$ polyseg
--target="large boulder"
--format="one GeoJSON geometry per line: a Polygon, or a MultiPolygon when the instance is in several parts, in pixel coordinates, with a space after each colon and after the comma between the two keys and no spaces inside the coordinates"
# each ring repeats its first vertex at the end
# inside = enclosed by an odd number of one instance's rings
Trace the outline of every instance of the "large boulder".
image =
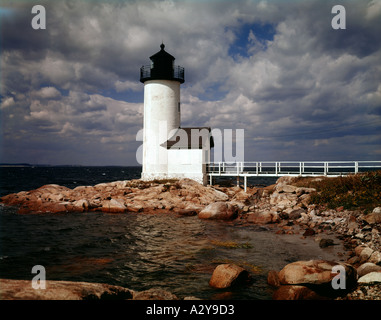
{"type": "Polygon", "coordinates": [[[300,218],[301,218],[302,214],[302,213],[306,213],[307,212],[303,209],[299,208],[300,209],[295,209],[290,212],[289,215],[289,219],[292,220],[296,220],[300,218]]]}
{"type": "MultiPolygon", "coordinates": [[[[355,248],[355,254],[359,257],[359,261],[361,264],[366,262],[371,258],[375,251],[366,245],[360,245],[355,248]]],[[[373,261],[368,261],[371,262],[375,262],[373,261]]]]}
{"type": "Polygon", "coordinates": [[[297,190],[295,191],[298,196],[304,195],[305,194],[309,194],[317,191],[316,190],[315,188],[299,187],[295,189],[297,190]]]}
{"type": "Polygon", "coordinates": [[[377,271],[379,272],[372,272],[368,273],[365,275],[359,278],[358,281],[359,284],[366,284],[381,283],[381,271],[377,271]]]}
{"type": "Polygon", "coordinates": [[[296,194],[290,193],[285,193],[273,192],[270,197],[270,204],[284,209],[288,207],[292,207],[296,205],[298,200],[298,196],[296,194]]]}
{"type": "Polygon", "coordinates": [[[326,299],[326,298],[320,295],[311,289],[305,286],[299,285],[283,285],[285,286],[280,286],[273,294],[272,299],[275,300],[322,300],[326,299]]]}
{"type": "Polygon", "coordinates": [[[381,207],[376,207],[372,212],[367,214],[364,219],[367,223],[372,224],[381,223],[381,207]]]}
{"type": "Polygon", "coordinates": [[[124,203],[120,200],[114,199],[110,199],[112,200],[107,200],[103,201],[102,206],[102,208],[101,208],[103,212],[116,213],[121,213],[126,212],[127,208],[124,203]]]}
{"type": "Polygon", "coordinates": [[[290,185],[284,184],[286,185],[279,185],[276,187],[276,191],[279,193],[296,193],[297,187],[290,185]]]}
{"type": "Polygon", "coordinates": [[[57,281],[47,280],[45,283],[45,289],[34,289],[31,284],[31,280],[18,280],[0,279],[0,299],[3,300],[78,300],[111,299],[132,299],[134,293],[133,291],[123,287],[97,283],[62,281],[57,281]]]}
{"type": "Polygon", "coordinates": [[[179,298],[175,295],[170,292],[165,290],[161,288],[152,288],[147,290],[139,292],[136,292],[133,297],[133,300],[179,300],[179,298]]]}
{"type": "Polygon", "coordinates": [[[231,204],[227,202],[223,202],[219,201],[220,202],[211,203],[198,213],[198,217],[202,219],[210,219],[227,220],[231,220],[236,218],[238,214],[238,210],[237,207],[236,207],[231,204]]]}
{"type": "Polygon", "coordinates": [[[267,279],[267,283],[272,286],[277,288],[281,286],[279,279],[278,272],[274,270],[270,270],[268,273],[267,279]]]}
{"type": "Polygon", "coordinates": [[[273,298],[277,300],[325,299],[330,299],[345,295],[357,285],[357,273],[355,268],[348,264],[330,261],[318,260],[311,260],[309,261],[299,261],[286,265],[278,274],[280,286],[274,293],[273,298]]]}
{"type": "Polygon", "coordinates": [[[379,251],[374,251],[371,255],[368,260],[368,262],[373,263],[377,265],[381,265],[381,252],[379,251]]]}
{"type": "Polygon", "coordinates": [[[225,193],[210,186],[204,186],[200,184],[193,180],[185,178],[178,181],[177,185],[179,189],[171,191],[173,197],[180,201],[184,201],[180,198],[183,198],[186,202],[191,203],[196,203],[203,206],[207,205],[213,202],[220,201],[227,201],[229,198],[225,193]]]}
{"type": "Polygon", "coordinates": [[[227,288],[249,280],[249,273],[244,269],[236,265],[232,264],[221,264],[216,267],[214,271],[210,280],[209,285],[212,287],[221,289],[222,288],[227,288]]]}
{"type": "Polygon", "coordinates": [[[369,273],[373,272],[377,272],[381,271],[381,266],[379,266],[375,264],[370,262],[366,262],[358,267],[357,270],[358,276],[361,277],[369,273]]]}
{"type": "Polygon", "coordinates": [[[278,187],[282,185],[291,185],[296,179],[296,177],[288,176],[283,176],[279,178],[278,178],[276,182],[276,186],[278,187]]]}
{"type": "Polygon", "coordinates": [[[277,213],[273,211],[268,210],[264,210],[262,211],[258,211],[248,214],[247,215],[247,221],[251,223],[258,224],[267,224],[277,222],[279,219],[279,217],[277,213]]]}
{"type": "Polygon", "coordinates": [[[346,288],[353,286],[357,280],[357,273],[355,268],[348,264],[330,261],[320,260],[311,260],[307,261],[299,261],[286,265],[279,273],[279,279],[281,284],[290,285],[308,284],[313,285],[329,284],[338,273],[333,271],[333,267],[340,266],[344,268],[345,274],[346,288]]]}
{"type": "Polygon", "coordinates": [[[79,199],[81,200],[74,201],[72,204],[72,205],[74,208],[73,210],[81,212],[89,210],[90,204],[89,200],[85,199],[79,199]]]}
{"type": "Polygon", "coordinates": [[[252,198],[252,194],[249,193],[244,191],[239,191],[238,194],[237,192],[233,198],[233,200],[235,200],[241,202],[245,204],[247,204],[249,203],[251,198],[252,198]]]}

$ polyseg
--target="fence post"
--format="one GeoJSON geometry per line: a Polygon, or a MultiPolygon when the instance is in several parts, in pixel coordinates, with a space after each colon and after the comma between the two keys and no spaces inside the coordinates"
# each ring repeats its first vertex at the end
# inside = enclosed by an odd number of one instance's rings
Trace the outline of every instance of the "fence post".
{"type": "Polygon", "coordinates": [[[278,175],[278,169],[277,162],[275,162],[275,174],[278,175]]]}
{"type": "Polygon", "coordinates": [[[358,172],[358,162],[355,162],[355,174],[359,173],[358,172]]]}
{"type": "Polygon", "coordinates": [[[221,175],[221,162],[219,162],[219,175],[221,175]]]}

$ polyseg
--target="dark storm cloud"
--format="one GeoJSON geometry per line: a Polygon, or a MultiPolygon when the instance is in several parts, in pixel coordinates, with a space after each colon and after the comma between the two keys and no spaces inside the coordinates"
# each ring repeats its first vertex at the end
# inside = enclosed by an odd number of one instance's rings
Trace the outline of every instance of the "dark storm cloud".
{"type": "Polygon", "coordinates": [[[27,60],[43,58],[47,49],[49,48],[50,42],[46,32],[36,32],[31,26],[31,20],[33,16],[31,12],[32,5],[24,5],[20,6],[16,6],[10,10],[10,13],[1,16],[1,49],[3,52],[16,50],[22,54],[23,58],[27,60]]]}
{"type": "Polygon", "coordinates": [[[346,12],[346,25],[345,34],[341,34],[340,32],[327,32],[323,34],[324,38],[320,38],[322,45],[322,50],[327,51],[332,51],[333,54],[343,54],[345,53],[357,56],[361,58],[375,53],[381,49],[381,41],[378,30],[381,30],[381,22],[379,18],[379,13],[377,19],[377,8],[372,7],[372,3],[376,3],[378,1],[349,1],[346,12]],[[375,13],[375,17],[371,17],[372,10],[375,13]]]}
{"type": "Polygon", "coordinates": [[[1,104],[3,138],[8,161],[24,162],[20,150],[29,150],[23,154],[52,163],[135,164],[136,135],[142,124],[143,85],[139,81],[139,67],[149,63],[149,56],[158,51],[161,40],[166,44],[166,48],[186,70],[186,81],[182,88],[182,120],[184,125],[207,125],[216,128],[245,128],[247,160],[284,160],[301,157],[368,158],[381,154],[379,125],[381,105],[381,43],[378,34],[381,29],[381,1],[342,1],[347,13],[347,30],[333,30],[331,26],[333,1],[146,1],[48,1],[43,3],[47,10],[47,30],[31,29],[31,4],[27,1],[16,6],[14,0],[8,3],[15,13],[1,20],[2,43],[1,104]],[[119,101],[112,92],[118,93],[126,101],[119,101]]]}

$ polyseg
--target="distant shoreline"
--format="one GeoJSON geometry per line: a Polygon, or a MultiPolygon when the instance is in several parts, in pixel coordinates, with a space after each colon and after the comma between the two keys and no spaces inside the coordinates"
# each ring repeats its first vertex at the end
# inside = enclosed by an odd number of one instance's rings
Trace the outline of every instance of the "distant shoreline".
{"type": "Polygon", "coordinates": [[[58,165],[42,164],[38,164],[20,163],[0,163],[0,168],[3,167],[70,167],[68,168],[73,167],[135,167],[137,168],[142,166],[134,165],[136,166],[132,165],[58,165]]]}

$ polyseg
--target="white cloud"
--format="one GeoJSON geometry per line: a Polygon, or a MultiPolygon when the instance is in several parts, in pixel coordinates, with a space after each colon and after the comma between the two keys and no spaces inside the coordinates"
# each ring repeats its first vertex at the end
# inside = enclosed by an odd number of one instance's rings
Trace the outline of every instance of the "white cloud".
{"type": "Polygon", "coordinates": [[[314,142],[313,146],[314,145],[316,147],[323,145],[329,145],[329,139],[315,139],[314,142]]]}
{"type": "Polygon", "coordinates": [[[9,97],[7,98],[6,98],[1,102],[0,109],[3,109],[11,107],[15,104],[14,98],[13,97],[9,97]]]}
{"type": "MultiPolygon", "coordinates": [[[[331,9],[335,1],[293,1],[285,3],[273,1],[153,1],[104,2],[72,1],[49,2],[48,27],[43,35],[24,31],[30,39],[23,38],[23,29],[10,31],[4,35],[2,58],[1,108],[5,118],[4,137],[10,148],[17,148],[16,137],[33,137],[34,147],[48,142],[68,149],[67,143],[85,143],[89,150],[113,144],[115,149],[133,154],[136,133],[143,125],[142,105],[143,99],[143,87],[139,80],[139,67],[150,62],[148,57],[158,51],[163,40],[167,51],[176,56],[176,63],[184,67],[186,80],[181,89],[183,125],[206,125],[216,128],[244,128],[247,145],[246,154],[250,161],[261,157],[278,158],[297,158],[302,153],[313,156],[334,155],[335,147],[343,157],[355,156],[360,149],[366,157],[371,157],[378,146],[376,125],[345,127],[349,124],[370,123],[371,119],[378,119],[381,111],[381,78],[380,67],[381,45],[376,35],[381,24],[380,1],[366,1],[346,2],[348,29],[338,32],[331,28],[331,9]],[[254,24],[272,25],[275,34],[271,40],[264,40],[254,24]],[[240,39],[246,54],[239,54],[235,47],[240,39]],[[353,141],[346,150],[340,143],[353,141]],[[245,24],[249,26],[245,35],[240,33],[245,24]]],[[[26,12],[23,22],[30,24],[30,12],[26,12]]],[[[135,161],[119,158],[118,163],[135,161]]],[[[78,157],[73,146],[73,162],[78,157]]]]}
{"type": "Polygon", "coordinates": [[[131,81],[127,80],[128,81],[123,81],[117,80],[115,83],[115,88],[117,92],[120,92],[130,90],[135,91],[139,91],[142,89],[142,85],[138,82],[131,81]]]}
{"type": "Polygon", "coordinates": [[[373,0],[369,2],[367,6],[366,17],[369,20],[375,19],[375,18],[380,16],[381,14],[381,1],[379,0],[373,0]]]}
{"type": "Polygon", "coordinates": [[[52,87],[44,87],[34,93],[31,94],[33,94],[37,97],[43,99],[53,99],[58,98],[62,95],[61,94],[56,88],[52,87]]]}

